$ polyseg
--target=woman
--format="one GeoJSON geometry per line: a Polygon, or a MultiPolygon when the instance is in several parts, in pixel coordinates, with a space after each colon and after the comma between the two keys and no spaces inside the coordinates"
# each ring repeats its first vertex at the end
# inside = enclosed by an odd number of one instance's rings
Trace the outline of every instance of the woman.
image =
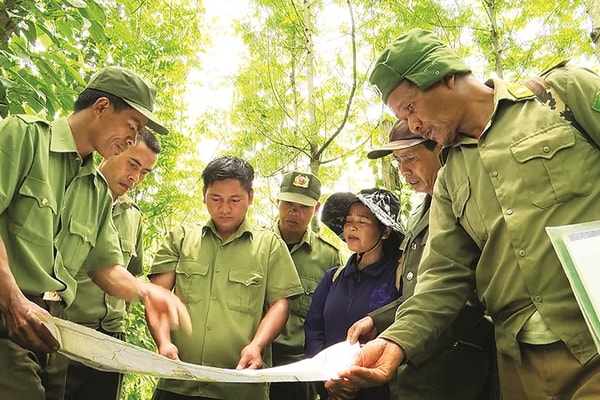
{"type": "MultiPolygon", "coordinates": [[[[352,324],[370,312],[395,300],[401,294],[396,284],[399,253],[399,246],[403,237],[397,219],[399,211],[399,199],[389,190],[375,188],[361,191],[356,195],[349,193],[338,193],[331,195],[322,208],[322,221],[345,241],[348,247],[353,253],[344,267],[335,267],[327,271],[314,292],[305,322],[305,355],[311,357],[327,347],[345,340],[347,331],[352,324]]],[[[369,399],[386,400],[390,398],[388,384],[378,387],[358,391],[356,399],[369,399]]],[[[316,387],[322,400],[330,398],[323,386],[316,387]]]]}

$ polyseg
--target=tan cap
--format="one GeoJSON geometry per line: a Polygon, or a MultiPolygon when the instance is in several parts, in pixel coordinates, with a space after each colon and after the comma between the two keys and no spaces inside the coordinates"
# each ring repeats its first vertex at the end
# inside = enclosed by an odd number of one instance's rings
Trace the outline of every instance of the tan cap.
{"type": "Polygon", "coordinates": [[[367,153],[367,157],[371,159],[375,159],[383,157],[392,153],[393,151],[408,148],[429,140],[418,135],[411,133],[406,122],[402,120],[397,120],[390,130],[388,143],[370,151],[367,153]]]}

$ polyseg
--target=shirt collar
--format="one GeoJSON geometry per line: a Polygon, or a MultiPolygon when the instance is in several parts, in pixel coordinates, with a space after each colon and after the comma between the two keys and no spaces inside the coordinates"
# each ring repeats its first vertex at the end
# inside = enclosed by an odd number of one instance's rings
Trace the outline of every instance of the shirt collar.
{"type": "MultiPolygon", "coordinates": [[[[246,217],[238,227],[234,234],[229,237],[225,243],[230,242],[239,238],[246,234],[248,235],[251,240],[253,236],[252,226],[246,217]]],[[[202,229],[204,237],[208,232],[217,237],[221,239],[221,237],[216,228],[211,218],[203,227],[202,229]]]]}
{"type": "Polygon", "coordinates": [[[357,254],[353,253],[348,262],[348,266],[344,270],[342,273],[347,276],[350,276],[354,274],[360,273],[371,277],[375,277],[379,275],[386,269],[390,267],[397,266],[397,261],[387,257],[385,257],[378,261],[374,263],[367,266],[359,271],[357,264],[357,254]]]}
{"type": "MultiPolygon", "coordinates": [[[[298,248],[305,244],[308,247],[309,251],[312,250],[312,243],[314,239],[314,232],[312,232],[310,228],[308,228],[303,235],[300,241],[293,246],[296,248],[298,248]]],[[[281,232],[279,226],[279,220],[277,220],[272,230],[283,240],[281,232]]]]}
{"type": "Polygon", "coordinates": [[[93,158],[93,152],[81,161],[81,155],[79,155],[73,134],[66,118],[61,118],[51,122],[51,128],[50,149],[52,152],[63,153],[74,153],[73,156],[77,162],[81,162],[81,164],[78,175],[96,175],[97,170],[96,169],[93,158]]]}

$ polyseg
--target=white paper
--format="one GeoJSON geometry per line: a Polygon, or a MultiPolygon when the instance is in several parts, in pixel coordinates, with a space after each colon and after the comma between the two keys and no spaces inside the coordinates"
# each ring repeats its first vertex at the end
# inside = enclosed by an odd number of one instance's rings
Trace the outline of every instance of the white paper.
{"type": "Polygon", "coordinates": [[[148,375],[165,378],[187,380],[250,383],[296,381],[322,381],[338,378],[338,373],[351,365],[360,348],[358,343],[351,345],[347,342],[341,342],[326,349],[312,358],[287,365],[256,370],[237,370],[203,366],[172,360],[147,350],[111,337],[86,327],[54,317],[44,317],[44,323],[60,343],[60,352],[69,358],[99,370],[148,375]]]}

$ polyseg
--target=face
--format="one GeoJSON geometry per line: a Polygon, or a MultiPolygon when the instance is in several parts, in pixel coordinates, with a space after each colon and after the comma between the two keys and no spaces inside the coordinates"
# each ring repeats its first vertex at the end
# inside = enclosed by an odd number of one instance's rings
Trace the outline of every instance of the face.
{"type": "Polygon", "coordinates": [[[93,148],[105,158],[122,153],[129,147],[136,144],[137,135],[140,130],[145,127],[147,120],[142,114],[133,108],[129,108],[116,112],[110,102],[105,98],[99,98],[94,104],[93,108],[95,117],[96,117],[93,123],[95,132],[91,139],[93,148]]]}
{"type": "Polygon", "coordinates": [[[235,179],[225,179],[227,180],[216,181],[207,187],[203,187],[204,202],[215,226],[220,235],[224,238],[228,237],[235,232],[244,219],[253,198],[253,190],[246,191],[239,180],[235,179]]]}
{"type": "Polygon", "coordinates": [[[290,233],[303,234],[307,229],[313,216],[318,212],[319,204],[315,206],[308,206],[293,202],[285,201],[279,201],[279,228],[282,233],[290,233]]]}
{"type": "Polygon", "coordinates": [[[350,206],[343,228],[343,233],[345,241],[349,249],[353,252],[359,253],[368,251],[372,249],[384,232],[377,220],[368,208],[358,201],[350,206]]]}
{"type": "Polygon", "coordinates": [[[153,151],[141,140],[135,146],[128,149],[121,154],[110,157],[106,159],[100,164],[99,169],[107,180],[112,193],[115,198],[127,193],[130,189],[141,183],[149,172],[153,169],[158,159],[158,155],[153,151]]]}
{"type": "Polygon", "coordinates": [[[408,148],[394,151],[393,155],[398,165],[399,171],[407,183],[409,183],[414,191],[425,193],[432,195],[434,184],[439,170],[441,166],[439,159],[439,147],[430,152],[422,143],[408,148]]]}
{"type": "Polygon", "coordinates": [[[452,92],[454,85],[454,78],[452,76],[442,81],[425,91],[420,90],[416,85],[404,80],[390,93],[387,102],[388,106],[398,119],[407,121],[410,131],[425,138],[435,141],[444,147],[453,142],[457,135],[461,112],[460,104],[456,105],[456,99],[452,92]]]}

